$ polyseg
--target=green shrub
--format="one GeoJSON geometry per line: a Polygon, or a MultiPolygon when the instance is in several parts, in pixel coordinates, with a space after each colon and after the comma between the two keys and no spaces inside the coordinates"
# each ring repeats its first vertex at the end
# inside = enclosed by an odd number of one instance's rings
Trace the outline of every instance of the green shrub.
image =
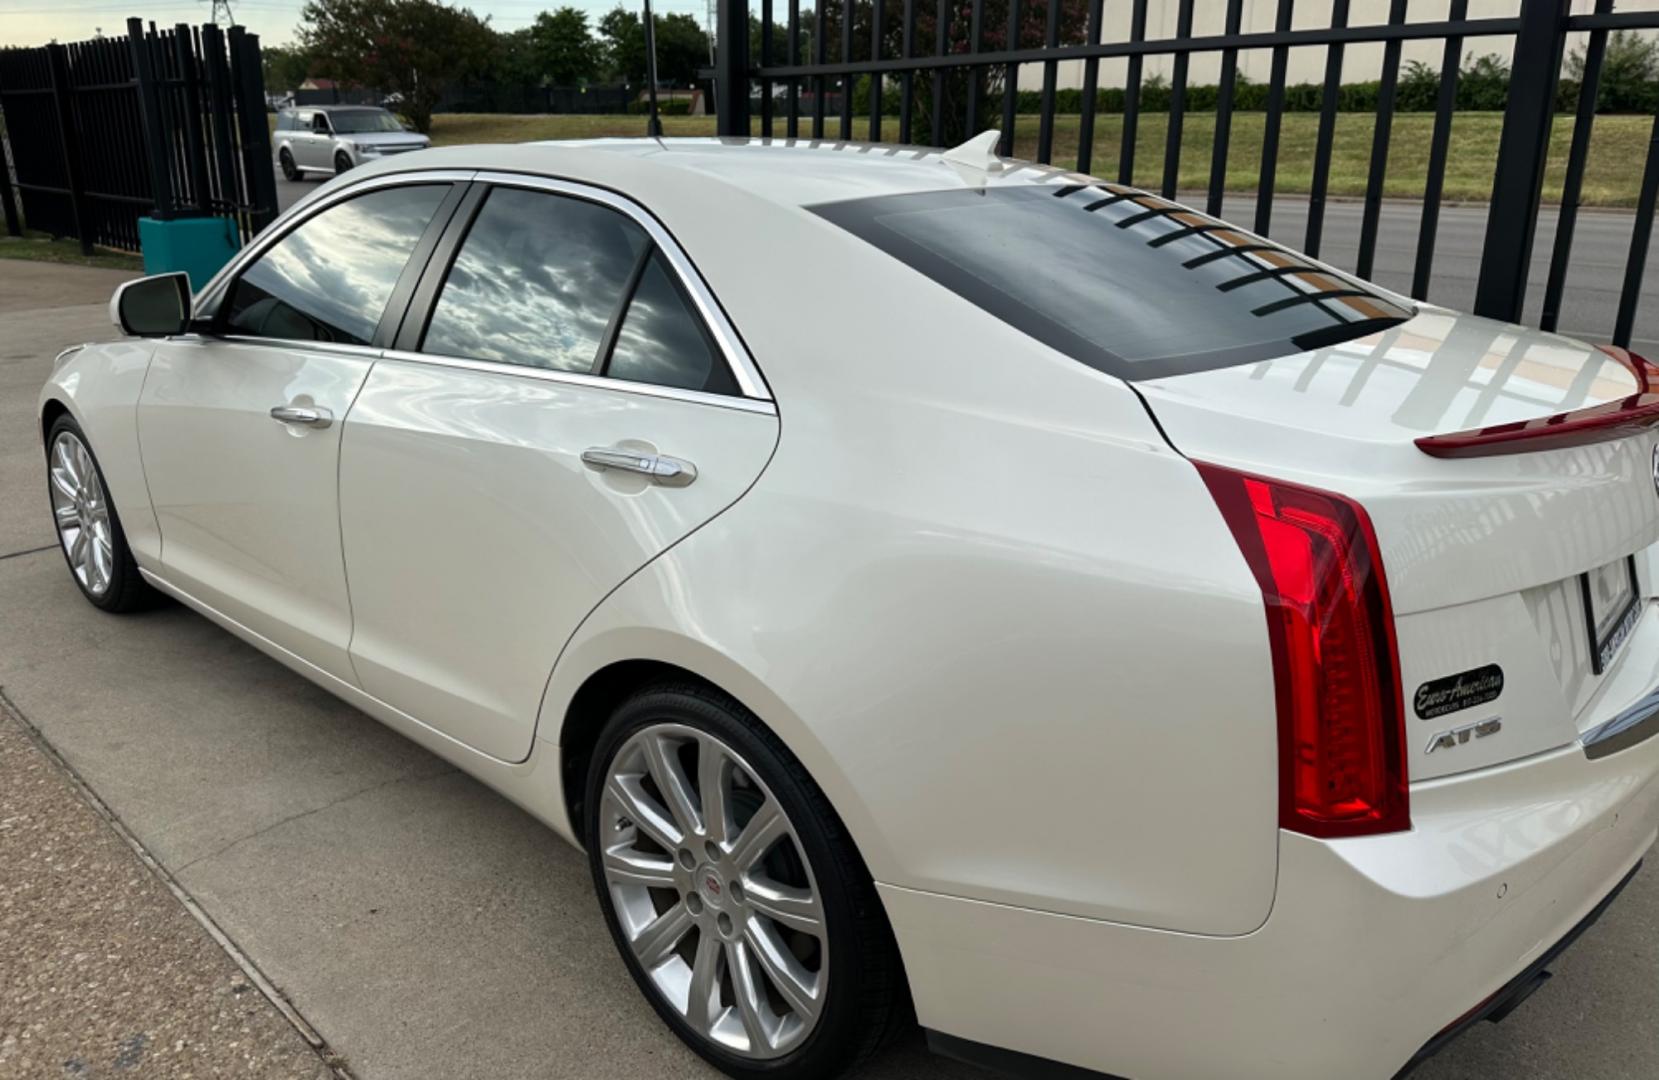
{"type": "MultiPolygon", "coordinates": [[[[1652,113],[1659,109],[1659,44],[1619,30],[1609,40],[1597,102],[1599,113],[1652,113]]],[[[1459,71],[1455,107],[1460,110],[1501,111],[1506,107],[1511,71],[1507,60],[1498,53],[1467,57],[1459,71]]],[[[1419,60],[1404,64],[1396,83],[1395,108],[1396,112],[1432,112],[1437,110],[1442,79],[1439,70],[1419,60]]],[[[1375,112],[1378,103],[1380,80],[1343,83],[1337,91],[1337,106],[1341,112],[1375,112]]],[[[1284,87],[1285,112],[1318,112],[1323,108],[1324,84],[1305,82],[1284,87]]],[[[1558,112],[1576,111],[1583,65],[1582,53],[1570,55],[1556,94],[1558,112]]],[[[1270,85],[1239,76],[1235,84],[1233,107],[1236,111],[1265,111],[1270,93],[1270,85]]],[[[1168,111],[1172,94],[1167,79],[1157,75],[1144,79],[1140,88],[1140,110],[1151,113],[1168,111]]],[[[1184,107],[1189,112],[1214,112],[1220,91],[1215,84],[1188,84],[1184,107]]],[[[1096,113],[1124,113],[1126,91],[1122,88],[1101,88],[1096,93],[1096,113]]],[[[1055,113],[1070,115],[1082,112],[1083,91],[1074,87],[1055,90],[1055,113]]],[[[1019,90],[1015,110],[1022,115],[1040,115],[1042,98],[1040,90],[1019,90]]],[[[901,103],[897,78],[888,78],[881,105],[885,114],[898,115],[901,103]]],[[[861,76],[855,85],[854,114],[861,116],[868,114],[869,76],[861,76]]],[[[988,119],[1000,116],[1000,95],[987,94],[984,105],[988,119]]]]}
{"type": "MultiPolygon", "coordinates": [[[[682,100],[660,100],[658,104],[658,116],[685,116],[691,113],[691,102],[682,100]]],[[[636,115],[647,115],[649,111],[649,102],[641,101],[627,105],[628,113],[636,115]]]]}

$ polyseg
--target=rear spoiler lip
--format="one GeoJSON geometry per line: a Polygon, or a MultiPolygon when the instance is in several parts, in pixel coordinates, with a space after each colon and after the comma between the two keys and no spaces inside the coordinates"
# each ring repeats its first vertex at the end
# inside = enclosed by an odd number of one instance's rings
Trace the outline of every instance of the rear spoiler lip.
{"type": "Polygon", "coordinates": [[[1637,392],[1624,398],[1592,406],[1528,420],[1417,438],[1414,444],[1425,453],[1438,458],[1472,458],[1569,448],[1621,439],[1659,426],[1659,367],[1625,348],[1606,345],[1596,347],[1633,373],[1637,383],[1637,392]]]}

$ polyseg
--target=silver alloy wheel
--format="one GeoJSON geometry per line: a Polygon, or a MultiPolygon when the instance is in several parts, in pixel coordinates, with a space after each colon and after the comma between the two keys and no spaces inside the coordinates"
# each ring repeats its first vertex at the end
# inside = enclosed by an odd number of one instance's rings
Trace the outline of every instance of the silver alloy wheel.
{"type": "Polygon", "coordinates": [[[601,800],[599,830],[603,870],[622,932],[659,993],[697,1032],[729,1052],[757,1060],[780,1057],[800,1045],[814,1027],[825,1003],[829,977],[826,927],[820,895],[797,833],[778,800],[737,751],[705,731],[665,722],[636,731],[613,757],[601,800]]]}
{"type": "Polygon", "coordinates": [[[113,535],[107,498],[90,454],[81,439],[72,432],[64,430],[54,441],[49,461],[49,483],[55,521],[60,539],[76,578],[88,592],[101,597],[110,587],[114,568],[113,535]]]}

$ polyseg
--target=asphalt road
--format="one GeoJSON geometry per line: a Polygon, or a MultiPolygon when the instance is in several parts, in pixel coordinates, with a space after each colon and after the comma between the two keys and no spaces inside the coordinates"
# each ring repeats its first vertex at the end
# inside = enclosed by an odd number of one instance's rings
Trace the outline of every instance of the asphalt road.
{"type": "MultiPolygon", "coordinates": [[[[32,408],[53,354],[66,343],[112,337],[104,305],[115,278],[103,272],[0,261],[0,689],[363,1080],[712,1077],[662,1026],[627,977],[603,925],[583,858],[505,800],[180,606],[131,617],[104,616],[79,597],[54,546],[32,408]]],[[[1659,1015],[1659,868],[1650,868],[1557,964],[1554,979],[1499,1026],[1480,1025],[1415,1074],[1414,1080],[1583,1078],[1587,1080],[1650,1080],[1659,1073],[1653,1018],[1659,1015]]],[[[865,1080],[969,1080],[982,1074],[929,1056],[913,1036],[865,1072],[865,1080]]],[[[0,936],[0,969],[56,961],[24,954],[21,937],[0,936]]],[[[17,872],[0,864],[0,885],[17,872]]]]}
{"type": "MultiPolygon", "coordinates": [[[[1594,343],[1611,340],[1632,232],[1633,214],[1621,211],[1583,210],[1575,231],[1574,257],[1564,292],[1559,332],[1594,343]]],[[[1487,217],[1486,206],[1443,206],[1436,238],[1434,268],[1428,300],[1460,311],[1472,308],[1487,217]]],[[[1409,295],[1415,263],[1421,204],[1391,201],[1383,203],[1372,280],[1409,295]]],[[[1363,203],[1345,200],[1327,202],[1320,258],[1351,273],[1356,267],[1363,203]]],[[[1558,211],[1548,206],[1541,213],[1533,252],[1524,322],[1538,325],[1558,211]]],[[[1658,244],[1644,278],[1631,347],[1659,356],[1659,248],[1658,244]]],[[[1306,198],[1275,198],[1270,237],[1300,251],[1304,245],[1309,207],[1306,198]]],[[[1221,217],[1248,227],[1254,222],[1255,199],[1248,195],[1227,198],[1221,217]]],[[[285,208],[319,185],[319,180],[289,181],[277,180],[279,205],[285,208]]],[[[1182,193],[1182,201],[1202,208],[1203,193],[1182,193]]]]}

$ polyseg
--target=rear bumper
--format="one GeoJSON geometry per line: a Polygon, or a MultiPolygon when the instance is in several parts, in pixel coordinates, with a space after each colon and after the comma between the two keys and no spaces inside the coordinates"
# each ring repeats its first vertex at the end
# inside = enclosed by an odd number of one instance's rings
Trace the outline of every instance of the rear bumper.
{"type": "Polygon", "coordinates": [[[1388,1078],[1416,1064],[1467,1023],[1523,997],[1541,968],[1605,907],[1653,844],[1659,819],[1659,739],[1652,739],[1593,761],[1577,746],[1475,774],[1420,784],[1413,791],[1413,829],[1407,834],[1328,842],[1282,834],[1277,897],[1267,921],[1250,935],[1222,938],[1163,932],[882,886],[923,1026],[944,1036],[946,1047],[973,1044],[1133,1080],[1168,1078],[1388,1078]]]}
{"type": "Polygon", "coordinates": [[[1606,912],[1642,867],[1639,862],[1592,911],[1541,957],[1491,997],[1441,1031],[1418,1051],[1396,1075],[1396,1080],[1406,1076],[1474,1025],[1483,1021],[1500,1022],[1518,1007],[1550,978],[1549,966],[1606,912]]]}

